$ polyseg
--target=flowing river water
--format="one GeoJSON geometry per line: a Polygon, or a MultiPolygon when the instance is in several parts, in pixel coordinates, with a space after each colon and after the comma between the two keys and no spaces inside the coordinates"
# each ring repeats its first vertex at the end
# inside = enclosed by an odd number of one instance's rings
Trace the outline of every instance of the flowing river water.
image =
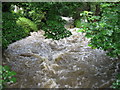
{"type": "Polygon", "coordinates": [[[4,54],[7,62],[6,63],[11,66],[13,70],[17,72],[16,79],[17,77],[17,82],[14,84],[9,84],[9,88],[110,88],[115,79],[115,76],[118,72],[120,68],[120,60],[118,59],[111,59],[110,57],[106,56],[106,52],[101,50],[95,49],[91,49],[91,48],[87,46],[89,39],[88,39],[84,37],[85,33],[76,32],[77,28],[70,29],[71,33],[72,31],[72,36],[59,40],[46,39],[43,35],[44,32],[40,31],[31,33],[31,36],[25,38],[21,40],[14,43],[10,44],[4,54]]]}

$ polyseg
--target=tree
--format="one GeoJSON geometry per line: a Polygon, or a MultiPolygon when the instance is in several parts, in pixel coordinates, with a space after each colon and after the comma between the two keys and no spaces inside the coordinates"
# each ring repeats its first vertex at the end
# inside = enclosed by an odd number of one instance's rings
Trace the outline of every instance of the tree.
{"type": "MultiPolygon", "coordinates": [[[[119,16],[120,10],[119,12],[120,4],[118,3],[100,3],[100,9],[102,10],[101,17],[99,16],[94,16],[88,15],[88,18],[87,18],[90,22],[86,24],[83,25],[85,30],[82,31],[86,32],[86,37],[91,38],[91,41],[89,45],[90,46],[94,48],[103,49],[103,50],[108,52],[107,54],[110,56],[115,57],[119,57],[120,55],[120,38],[119,40],[120,36],[120,28],[119,23],[120,19],[119,16]]],[[[85,15],[87,14],[82,14],[85,15]]]]}

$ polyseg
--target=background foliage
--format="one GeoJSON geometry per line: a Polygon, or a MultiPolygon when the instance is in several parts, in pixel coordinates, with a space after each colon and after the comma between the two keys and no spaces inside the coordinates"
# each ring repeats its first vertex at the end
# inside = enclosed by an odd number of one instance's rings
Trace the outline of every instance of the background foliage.
{"type": "Polygon", "coordinates": [[[112,87],[115,89],[119,89],[118,90],[120,89],[120,73],[119,73],[116,78],[118,79],[114,82],[112,87]]]}
{"type": "Polygon", "coordinates": [[[86,37],[91,38],[91,41],[89,45],[90,46],[94,48],[102,49],[108,52],[107,54],[110,56],[115,57],[119,57],[120,53],[120,26],[119,22],[120,20],[119,16],[120,18],[119,12],[120,14],[119,7],[120,9],[120,4],[118,3],[102,3],[100,4],[102,12],[101,16],[97,16],[91,15],[92,13],[87,11],[80,14],[85,18],[86,18],[88,22],[86,22],[80,23],[80,26],[84,27],[82,28],[78,31],[86,32],[86,37]]]}
{"type": "Polygon", "coordinates": [[[17,79],[14,77],[16,74],[16,72],[12,71],[9,66],[5,65],[4,66],[0,65],[0,89],[1,89],[5,88],[7,83],[11,84],[9,83],[15,83],[17,79]]]}
{"type": "Polygon", "coordinates": [[[66,30],[63,25],[64,21],[62,20],[60,16],[64,16],[73,17],[75,20],[76,21],[80,20],[81,17],[79,15],[80,12],[85,10],[89,11],[91,10],[97,13],[98,13],[99,10],[100,9],[95,7],[99,6],[99,4],[95,3],[94,4],[89,2],[83,2],[85,3],[79,2],[80,3],[76,2],[75,3],[69,2],[46,2],[18,2],[6,2],[8,3],[3,2],[2,4],[3,18],[3,47],[6,48],[9,44],[27,36],[28,36],[31,31],[36,31],[42,29],[46,32],[45,33],[46,38],[50,38],[58,40],[63,38],[68,37],[71,35],[71,32],[66,30]],[[54,22],[56,22],[56,24],[52,26],[52,29],[48,27],[54,22]],[[17,6],[17,12],[15,12],[15,6],[17,6]],[[15,18],[13,17],[18,17],[13,20],[9,18],[15,18]],[[11,15],[12,16],[8,18],[9,15],[11,15]],[[30,25],[28,22],[28,21],[31,23],[30,25]],[[13,23],[8,23],[8,22],[12,22],[13,23]],[[47,28],[49,28],[49,32],[48,30],[47,28]],[[19,30],[19,34],[17,33],[19,30]],[[92,8],[94,7],[95,9],[92,8]],[[97,12],[96,11],[96,10],[97,8],[97,12]],[[55,27],[57,26],[58,28],[55,27]],[[17,20],[17,24],[16,22],[17,20]],[[14,29],[13,27],[14,25],[14,29]],[[9,30],[8,28],[9,26],[9,30]],[[56,29],[56,33],[55,31],[56,29]],[[58,34],[59,32],[59,36],[58,34]]]}
{"type": "MultiPolygon", "coordinates": [[[[60,16],[60,12],[59,10],[62,5],[63,7],[63,4],[61,3],[48,2],[48,3],[35,2],[19,3],[14,2],[12,3],[3,3],[2,11],[3,11],[3,30],[3,49],[6,48],[11,43],[21,39],[29,35],[29,33],[33,31],[37,31],[41,29],[42,29],[46,32],[45,33],[46,38],[51,38],[57,40],[67,37],[71,35],[71,32],[66,30],[63,25],[64,21],[62,20],[60,16]],[[17,12],[14,11],[16,5],[17,7],[17,12]],[[50,25],[52,25],[51,27],[53,28],[49,28],[50,25]],[[53,25],[51,24],[54,24],[55,21],[55,25],[53,25]],[[49,31],[48,32],[48,27],[49,29],[49,31]],[[55,31],[56,29],[56,33],[55,31]]],[[[66,5],[65,3],[64,5],[66,5]]]]}
{"type": "Polygon", "coordinates": [[[2,33],[3,37],[2,35],[2,44],[3,48],[5,48],[11,43],[21,39],[22,38],[26,37],[29,33],[25,32],[25,30],[20,26],[16,24],[16,20],[17,21],[19,16],[15,15],[17,14],[12,14],[8,12],[4,12],[6,13],[3,13],[3,19],[2,17],[3,23],[3,25],[2,29],[3,27],[2,33]]]}
{"type": "Polygon", "coordinates": [[[30,20],[24,17],[22,17],[18,18],[18,20],[16,22],[16,23],[25,29],[29,29],[27,30],[28,32],[32,31],[37,31],[38,29],[36,24],[30,20]],[[29,30],[30,30],[31,31],[29,31],[29,30]]]}

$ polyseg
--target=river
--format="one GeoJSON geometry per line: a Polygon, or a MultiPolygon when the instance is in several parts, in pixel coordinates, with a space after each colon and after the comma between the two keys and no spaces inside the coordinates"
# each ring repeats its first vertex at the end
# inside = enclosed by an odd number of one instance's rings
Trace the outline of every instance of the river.
{"type": "Polygon", "coordinates": [[[75,28],[71,28],[73,29],[68,29],[72,32],[72,36],[56,41],[58,40],[47,39],[43,36],[44,32],[40,30],[40,31],[31,33],[31,36],[25,38],[9,45],[4,54],[5,56],[6,63],[11,66],[13,70],[17,72],[16,79],[17,77],[17,82],[13,84],[9,84],[8,88],[110,88],[115,79],[115,75],[117,74],[119,69],[118,65],[120,65],[120,59],[114,59],[107,56],[105,51],[96,49],[91,49],[91,48],[87,46],[90,40],[84,37],[85,33],[77,32],[75,32],[79,29],[75,28]]]}

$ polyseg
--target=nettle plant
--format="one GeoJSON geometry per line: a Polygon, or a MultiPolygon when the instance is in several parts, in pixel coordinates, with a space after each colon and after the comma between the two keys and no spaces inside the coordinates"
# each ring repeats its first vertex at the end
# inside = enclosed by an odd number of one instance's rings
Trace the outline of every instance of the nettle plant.
{"type": "Polygon", "coordinates": [[[96,16],[90,15],[88,15],[93,13],[86,11],[85,10],[82,14],[82,16],[86,18],[87,20],[87,22],[81,23],[82,28],[77,32],[84,32],[86,33],[86,37],[91,38],[91,43],[90,41],[89,46],[94,47],[92,48],[104,49],[102,50],[107,51],[107,55],[111,56],[112,57],[119,57],[120,55],[120,33],[119,18],[120,20],[119,15],[120,10],[119,12],[120,5],[119,4],[109,3],[101,3],[101,8],[103,12],[101,16],[100,18],[100,16],[96,16]]]}
{"type": "Polygon", "coordinates": [[[0,87],[1,89],[6,87],[6,84],[15,83],[16,81],[16,77],[14,77],[16,74],[16,72],[12,71],[9,66],[6,65],[2,66],[4,65],[0,65],[0,87]]]}

